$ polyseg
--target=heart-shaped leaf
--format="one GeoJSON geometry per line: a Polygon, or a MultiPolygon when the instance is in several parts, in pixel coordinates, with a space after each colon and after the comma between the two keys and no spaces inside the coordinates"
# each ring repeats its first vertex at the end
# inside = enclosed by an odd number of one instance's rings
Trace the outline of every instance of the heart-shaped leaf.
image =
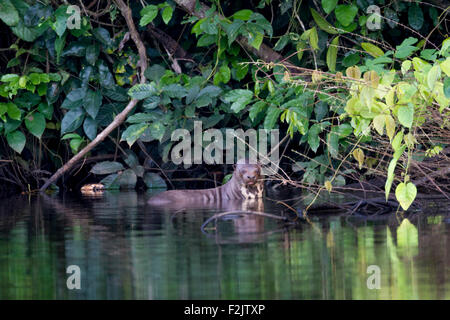
{"type": "Polygon", "coordinates": [[[417,189],[415,185],[411,182],[407,182],[409,183],[400,183],[397,187],[395,193],[397,200],[400,204],[402,208],[406,211],[410,206],[416,197],[417,193],[417,189]]]}

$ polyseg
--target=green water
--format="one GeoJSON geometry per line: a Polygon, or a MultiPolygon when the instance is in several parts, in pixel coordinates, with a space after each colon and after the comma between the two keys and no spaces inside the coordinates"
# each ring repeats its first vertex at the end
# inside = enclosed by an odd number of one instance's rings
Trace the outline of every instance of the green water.
{"type": "MultiPolygon", "coordinates": [[[[403,216],[394,214],[370,219],[333,215],[312,216],[310,222],[304,221],[295,226],[286,227],[274,219],[247,217],[218,222],[216,230],[208,230],[209,235],[202,234],[200,225],[217,211],[207,210],[176,214],[151,210],[145,205],[147,194],[122,193],[106,193],[102,198],[83,198],[78,195],[18,197],[0,200],[0,299],[450,299],[450,202],[436,201],[429,204],[425,211],[410,214],[406,223],[403,216]],[[78,265],[81,271],[81,290],[68,290],[66,283],[68,276],[65,269],[70,265],[78,265]],[[367,280],[372,274],[366,272],[369,265],[378,265],[380,272],[380,289],[368,289],[367,280]]],[[[265,212],[277,213],[281,210],[266,203],[265,212]]]]}

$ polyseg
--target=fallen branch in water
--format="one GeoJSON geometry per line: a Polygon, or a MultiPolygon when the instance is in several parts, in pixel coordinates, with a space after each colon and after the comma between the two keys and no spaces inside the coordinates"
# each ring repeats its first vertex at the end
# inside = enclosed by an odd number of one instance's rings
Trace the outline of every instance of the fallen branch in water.
{"type": "MultiPolygon", "coordinates": [[[[130,112],[131,112],[138,102],[136,99],[132,99],[128,104],[123,111],[119,113],[109,125],[93,140],[84,148],[53,174],[44,184],[39,191],[44,192],[51,184],[55,182],[85,156],[90,151],[107,137],[115,129],[122,123],[124,122],[130,112]]],[[[140,78],[140,83],[145,83],[144,71],[147,69],[147,57],[145,47],[137,31],[132,18],[131,9],[127,6],[123,0],[115,0],[115,1],[127,23],[130,34],[139,52],[139,60],[138,65],[141,71],[140,78]]]]}

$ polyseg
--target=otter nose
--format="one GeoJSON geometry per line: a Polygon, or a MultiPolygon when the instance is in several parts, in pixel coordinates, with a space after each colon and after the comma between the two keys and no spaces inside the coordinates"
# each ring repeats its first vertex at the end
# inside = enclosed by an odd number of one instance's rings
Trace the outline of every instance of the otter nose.
{"type": "Polygon", "coordinates": [[[244,177],[246,177],[246,179],[250,180],[254,180],[257,178],[255,177],[257,176],[248,174],[244,177]]]}

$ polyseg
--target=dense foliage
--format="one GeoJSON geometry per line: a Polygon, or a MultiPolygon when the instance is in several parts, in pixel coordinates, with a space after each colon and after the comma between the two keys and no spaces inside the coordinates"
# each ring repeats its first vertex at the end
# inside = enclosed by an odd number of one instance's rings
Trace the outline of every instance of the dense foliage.
{"type": "MultiPolygon", "coordinates": [[[[416,195],[416,187],[408,170],[413,162],[417,164],[431,157],[446,157],[444,151],[450,140],[449,129],[450,67],[447,22],[448,7],[439,1],[430,2],[369,0],[345,1],[330,0],[242,1],[129,1],[135,26],[145,45],[149,60],[144,83],[140,81],[138,51],[130,38],[130,31],[115,1],[77,1],[78,11],[61,1],[4,0],[0,4],[0,16],[3,33],[1,57],[3,61],[0,82],[0,137],[2,141],[0,178],[23,189],[38,188],[46,178],[91,141],[123,110],[131,98],[140,101],[121,126],[90,153],[86,163],[99,162],[91,173],[109,175],[102,181],[110,188],[133,187],[141,182],[149,187],[163,186],[177,176],[175,164],[164,162],[173,146],[170,135],[177,128],[193,129],[193,120],[202,120],[204,128],[279,128],[289,139],[282,163],[291,177],[279,177],[295,185],[332,189],[352,182],[380,176],[387,178],[385,189],[387,198],[392,185],[396,185],[396,196],[403,208],[407,209],[416,195]]],[[[200,167],[187,174],[197,177],[214,178],[200,167]]],[[[441,189],[448,193],[448,184],[441,189]]]]}

